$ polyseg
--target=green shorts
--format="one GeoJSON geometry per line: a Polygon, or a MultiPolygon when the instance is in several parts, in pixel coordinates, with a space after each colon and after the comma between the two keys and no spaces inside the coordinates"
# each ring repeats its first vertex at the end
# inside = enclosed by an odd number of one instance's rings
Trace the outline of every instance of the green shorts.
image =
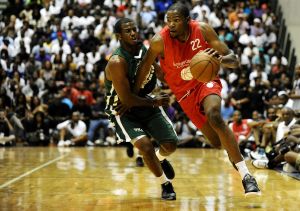
{"type": "Polygon", "coordinates": [[[124,141],[133,143],[140,138],[144,136],[148,136],[153,138],[160,143],[169,142],[178,142],[178,138],[172,123],[165,112],[162,107],[156,108],[142,107],[137,108],[133,108],[128,112],[121,116],[111,116],[110,120],[113,124],[116,130],[117,135],[119,142],[124,141]]]}

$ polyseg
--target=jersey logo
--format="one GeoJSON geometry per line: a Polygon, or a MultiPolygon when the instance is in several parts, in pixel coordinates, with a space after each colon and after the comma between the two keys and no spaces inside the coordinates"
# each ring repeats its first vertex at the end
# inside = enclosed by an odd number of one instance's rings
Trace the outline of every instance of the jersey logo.
{"type": "Polygon", "coordinates": [[[196,40],[192,40],[190,43],[192,46],[192,50],[194,51],[202,47],[201,44],[200,39],[194,39],[196,40]]]}
{"type": "Polygon", "coordinates": [[[192,73],[191,75],[190,67],[185,67],[187,68],[182,69],[181,74],[181,78],[184,80],[192,80],[193,78],[192,73]]]}
{"type": "Polygon", "coordinates": [[[140,128],[134,128],[134,131],[138,132],[142,132],[144,131],[140,128]]]}
{"type": "Polygon", "coordinates": [[[214,84],[213,82],[209,82],[205,85],[209,88],[211,88],[215,85],[214,84]]]}
{"type": "Polygon", "coordinates": [[[134,56],[135,59],[140,59],[142,56],[142,48],[139,52],[139,55],[138,56],[134,56]]]}

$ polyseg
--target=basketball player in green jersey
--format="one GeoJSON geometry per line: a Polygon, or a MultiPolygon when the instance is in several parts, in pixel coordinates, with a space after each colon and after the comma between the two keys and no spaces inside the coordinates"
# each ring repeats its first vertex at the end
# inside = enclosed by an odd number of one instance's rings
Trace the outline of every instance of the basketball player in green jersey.
{"type": "Polygon", "coordinates": [[[110,117],[110,121],[114,124],[118,139],[130,142],[139,150],[143,157],[144,161],[150,170],[157,178],[161,184],[162,190],[162,199],[169,200],[175,200],[176,196],[170,179],[174,178],[175,174],[171,164],[164,158],[172,153],[176,150],[178,138],[170,120],[169,120],[162,107],[169,104],[169,98],[164,95],[152,98],[147,95],[151,93],[156,85],[156,77],[155,72],[159,70],[159,66],[155,64],[151,66],[151,70],[146,78],[138,95],[133,94],[132,89],[134,85],[138,65],[146,52],[146,49],[138,39],[137,27],[133,21],[126,18],[122,18],[115,23],[114,30],[117,37],[120,42],[120,46],[112,55],[105,70],[106,106],[106,112],[110,117]],[[160,148],[156,152],[151,142],[150,137],[158,141],[160,148]]]}

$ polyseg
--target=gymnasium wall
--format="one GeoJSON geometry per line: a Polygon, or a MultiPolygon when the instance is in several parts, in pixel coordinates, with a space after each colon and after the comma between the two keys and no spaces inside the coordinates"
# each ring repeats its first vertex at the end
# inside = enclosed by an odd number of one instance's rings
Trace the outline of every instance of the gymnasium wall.
{"type": "Polygon", "coordinates": [[[295,50],[295,53],[297,57],[297,62],[299,65],[300,61],[300,38],[299,40],[300,34],[300,20],[299,16],[300,8],[300,1],[298,0],[279,0],[278,2],[282,9],[283,15],[283,17],[287,26],[287,32],[290,32],[291,36],[292,45],[292,49],[294,46],[295,50]]]}

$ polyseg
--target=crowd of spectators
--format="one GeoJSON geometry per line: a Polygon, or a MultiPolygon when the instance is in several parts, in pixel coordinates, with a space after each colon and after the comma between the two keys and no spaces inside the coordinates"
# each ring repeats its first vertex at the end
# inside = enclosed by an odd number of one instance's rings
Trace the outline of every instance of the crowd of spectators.
{"type": "MultiPolygon", "coordinates": [[[[137,21],[140,38],[148,47],[149,39],[163,27],[166,9],[176,0],[138,0],[116,1],[78,0],[11,0],[7,9],[3,11],[0,21],[0,111],[1,117],[0,146],[13,145],[17,143],[34,146],[55,144],[59,146],[88,145],[116,145],[115,133],[104,113],[104,69],[111,54],[119,45],[113,33],[113,27],[116,20],[121,17],[127,17],[137,21]]],[[[279,140],[276,136],[277,125],[284,124],[282,108],[291,108],[297,117],[300,107],[300,66],[293,70],[289,69],[289,64],[278,44],[277,36],[279,23],[269,1],[259,0],[238,1],[222,0],[193,0],[181,2],[190,7],[190,15],[192,19],[209,23],[216,31],[221,39],[235,52],[240,62],[240,68],[234,70],[221,69],[219,73],[223,85],[222,96],[224,100],[222,106],[222,115],[234,131],[243,153],[251,151],[263,157],[267,147],[279,140]],[[270,124],[276,120],[279,124],[270,124]]],[[[184,146],[192,141],[204,143],[196,146],[207,146],[205,138],[184,115],[170,92],[172,102],[167,111],[181,140],[179,145],[184,146]]],[[[168,93],[168,86],[160,83],[161,89],[168,93]]]]}

